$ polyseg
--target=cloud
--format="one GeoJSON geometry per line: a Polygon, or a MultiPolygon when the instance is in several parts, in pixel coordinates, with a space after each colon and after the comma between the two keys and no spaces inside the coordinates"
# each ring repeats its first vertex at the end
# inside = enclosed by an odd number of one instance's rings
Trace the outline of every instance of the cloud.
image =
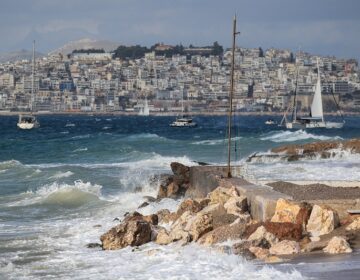
{"type": "Polygon", "coordinates": [[[83,30],[89,33],[96,34],[100,33],[99,32],[99,23],[95,21],[91,20],[83,19],[65,20],[56,19],[48,21],[44,24],[38,24],[35,28],[36,31],[40,33],[46,33],[57,32],[62,30],[71,29],[78,29],[83,30]]]}

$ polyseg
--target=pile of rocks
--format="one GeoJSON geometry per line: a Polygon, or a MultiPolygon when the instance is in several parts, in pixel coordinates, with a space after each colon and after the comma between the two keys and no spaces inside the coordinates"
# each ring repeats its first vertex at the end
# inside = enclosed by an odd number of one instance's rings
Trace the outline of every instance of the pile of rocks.
{"type": "MultiPolygon", "coordinates": [[[[138,246],[150,242],[165,245],[175,242],[185,245],[191,242],[196,242],[203,245],[216,247],[222,251],[240,254],[249,259],[256,258],[269,262],[282,261],[278,256],[290,255],[317,250],[322,250],[327,253],[347,253],[352,251],[348,242],[352,237],[353,233],[360,230],[360,217],[352,221],[348,221],[346,225],[340,226],[339,217],[335,210],[323,205],[311,205],[307,203],[298,203],[282,199],[278,199],[274,216],[269,221],[263,222],[252,220],[246,197],[241,195],[235,187],[218,187],[204,197],[196,199],[183,199],[176,212],[163,209],[152,215],[144,216],[136,212],[130,214],[119,224],[101,236],[102,248],[106,250],[120,249],[129,246],[138,246]],[[232,246],[225,246],[220,243],[232,240],[232,246]]],[[[189,183],[188,177],[189,169],[177,163],[171,163],[174,174],[166,184],[160,186],[159,197],[178,197],[183,194],[189,183]]]]}

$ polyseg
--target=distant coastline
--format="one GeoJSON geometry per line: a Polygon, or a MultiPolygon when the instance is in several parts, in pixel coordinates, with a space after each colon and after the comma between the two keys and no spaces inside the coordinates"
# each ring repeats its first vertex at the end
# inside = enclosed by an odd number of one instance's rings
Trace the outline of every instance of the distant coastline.
{"type": "MultiPolygon", "coordinates": [[[[105,115],[126,116],[138,116],[138,112],[126,112],[122,111],[106,112],[56,112],[43,111],[34,113],[36,115],[79,115],[90,116],[94,115],[99,116],[105,115]]],[[[242,116],[283,116],[284,112],[236,112],[232,114],[242,116]]],[[[226,116],[229,114],[226,112],[188,112],[190,113],[185,113],[186,115],[199,116],[226,116]]],[[[150,114],[150,116],[178,116],[182,113],[174,112],[155,112],[150,114]]],[[[20,114],[29,114],[29,112],[0,111],[0,116],[16,116],[20,114]]],[[[342,114],[345,116],[360,116],[360,112],[343,112],[342,114]]],[[[324,114],[330,116],[335,116],[339,114],[334,112],[335,113],[330,113],[324,114]]]]}

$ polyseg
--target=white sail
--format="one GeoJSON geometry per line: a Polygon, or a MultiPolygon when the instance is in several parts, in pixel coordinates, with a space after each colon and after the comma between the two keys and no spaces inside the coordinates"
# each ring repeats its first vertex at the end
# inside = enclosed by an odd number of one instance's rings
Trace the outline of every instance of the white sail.
{"type": "Polygon", "coordinates": [[[318,70],[318,77],[314,96],[311,107],[311,117],[316,118],[321,118],[323,121],[323,108],[322,103],[321,86],[319,70],[319,67],[318,70]]]}

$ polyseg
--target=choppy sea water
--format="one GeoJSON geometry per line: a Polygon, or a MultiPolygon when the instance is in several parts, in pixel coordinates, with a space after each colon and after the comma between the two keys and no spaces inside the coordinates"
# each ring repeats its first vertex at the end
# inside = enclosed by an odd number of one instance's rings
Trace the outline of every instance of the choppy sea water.
{"type": "MultiPolygon", "coordinates": [[[[77,116],[39,116],[41,128],[30,131],[23,131],[16,128],[17,117],[0,117],[0,279],[255,279],[302,279],[309,277],[320,278],[324,271],[355,270],[360,268],[357,252],[352,260],[337,259],[321,264],[296,263],[271,266],[245,261],[241,257],[225,255],[196,245],[179,247],[175,244],[161,247],[153,244],[146,244],[140,251],[132,252],[132,248],[110,252],[86,248],[86,243],[99,242],[99,236],[117,223],[114,218],[122,216],[125,212],[135,210],[144,200],[145,195],[156,195],[156,184],[151,184],[149,179],[152,175],[170,172],[169,163],[176,160],[187,165],[196,165],[198,161],[221,165],[226,162],[227,151],[226,132],[227,119],[223,117],[195,117],[198,127],[189,129],[168,127],[173,117],[77,116]]],[[[276,126],[263,125],[267,117],[242,116],[235,119],[237,127],[234,137],[237,151],[233,162],[245,164],[247,172],[259,179],[346,180],[360,180],[360,159],[358,155],[343,154],[331,159],[321,159],[287,163],[283,162],[243,163],[246,157],[255,152],[266,152],[273,147],[293,143],[304,143],[316,140],[349,139],[360,136],[360,118],[349,117],[344,128],[337,130],[286,131],[276,126]]],[[[163,208],[176,209],[178,202],[166,199],[142,209],[142,213],[151,213],[163,208]]]]}

